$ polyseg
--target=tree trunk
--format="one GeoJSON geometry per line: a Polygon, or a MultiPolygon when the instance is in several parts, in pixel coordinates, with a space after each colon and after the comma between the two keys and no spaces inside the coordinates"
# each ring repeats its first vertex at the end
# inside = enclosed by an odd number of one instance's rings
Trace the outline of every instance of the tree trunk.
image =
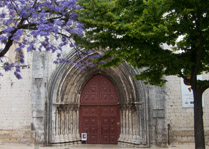
{"type": "Polygon", "coordinates": [[[197,89],[193,89],[194,103],[194,126],[195,142],[195,149],[205,149],[205,142],[204,133],[203,116],[202,100],[202,96],[203,92],[199,89],[195,88],[197,89]]]}

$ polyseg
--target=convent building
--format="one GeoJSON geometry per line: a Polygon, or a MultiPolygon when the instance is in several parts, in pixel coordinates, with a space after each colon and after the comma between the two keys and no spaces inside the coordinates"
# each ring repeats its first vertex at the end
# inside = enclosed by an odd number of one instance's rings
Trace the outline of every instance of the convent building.
{"type": "MultiPolygon", "coordinates": [[[[5,72],[3,77],[0,77],[0,82],[1,86],[0,93],[0,143],[33,143],[46,145],[63,144],[78,144],[82,143],[93,144],[118,144],[131,147],[140,147],[167,146],[168,144],[189,143],[194,143],[193,112],[193,101],[189,87],[184,84],[181,79],[176,76],[164,77],[169,81],[162,87],[148,85],[134,79],[134,75],[140,73],[140,71],[125,63],[121,64],[117,67],[106,69],[99,69],[96,67],[89,67],[82,70],[74,64],[79,61],[84,60],[93,55],[99,53],[95,52],[80,58],[73,49],[66,49],[64,55],[75,63],[67,63],[53,64],[54,57],[51,53],[34,51],[33,53],[29,53],[22,51],[25,57],[25,63],[22,67],[21,74],[23,79],[17,80],[12,72],[5,72]]],[[[205,137],[206,143],[209,143],[209,90],[205,90],[203,102],[205,137]]],[[[11,49],[7,55],[9,61],[18,61],[18,55],[11,49]]],[[[200,77],[204,79],[209,79],[209,74],[202,74],[200,77]]]]}

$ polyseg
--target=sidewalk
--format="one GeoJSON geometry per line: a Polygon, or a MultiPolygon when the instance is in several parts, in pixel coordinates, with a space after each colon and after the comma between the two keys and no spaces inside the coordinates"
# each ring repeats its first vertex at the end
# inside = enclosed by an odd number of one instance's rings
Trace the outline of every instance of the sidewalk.
{"type": "MultiPolygon", "coordinates": [[[[92,145],[84,145],[86,144],[76,145],[72,146],[72,145],[61,146],[45,147],[36,146],[32,145],[20,144],[0,144],[0,149],[135,149],[133,148],[129,148],[117,145],[102,145],[98,144],[94,145],[90,144],[92,145]]],[[[190,144],[192,145],[172,145],[168,147],[167,149],[194,149],[194,144],[190,144]]],[[[152,147],[151,149],[161,149],[161,148],[152,147]]],[[[209,149],[209,146],[206,146],[206,149],[209,149]]],[[[166,148],[162,148],[162,149],[166,149],[166,148]]]]}

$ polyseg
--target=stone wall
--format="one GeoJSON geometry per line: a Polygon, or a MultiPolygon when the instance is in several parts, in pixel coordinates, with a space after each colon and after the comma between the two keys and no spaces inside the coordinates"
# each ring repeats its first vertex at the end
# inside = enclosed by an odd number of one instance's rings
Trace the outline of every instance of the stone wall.
{"type": "MultiPolygon", "coordinates": [[[[47,124],[45,115],[46,109],[45,105],[47,96],[47,85],[48,79],[56,65],[54,64],[50,53],[40,52],[28,53],[24,53],[25,59],[24,65],[21,65],[21,75],[23,79],[19,80],[14,76],[13,71],[9,72],[5,72],[0,68],[0,72],[4,74],[4,76],[0,78],[0,86],[1,84],[0,93],[0,143],[10,143],[8,142],[17,143],[30,143],[34,142],[38,143],[43,144],[46,139],[44,133],[45,135],[45,128],[47,124]]],[[[14,63],[14,51],[10,51],[7,56],[9,61],[14,63]]]]}
{"type": "Polygon", "coordinates": [[[166,118],[165,98],[164,94],[164,88],[159,87],[155,86],[148,86],[147,93],[148,91],[149,105],[149,116],[150,134],[150,145],[153,146],[158,146],[165,147],[167,144],[168,139],[167,123],[165,118],[166,118]]]}
{"type": "MultiPolygon", "coordinates": [[[[0,78],[1,89],[0,90],[0,143],[3,142],[15,142],[28,143],[33,142],[33,134],[31,130],[31,100],[30,96],[31,92],[31,63],[25,62],[27,63],[23,66],[22,67],[21,74],[23,79],[19,80],[14,76],[13,72],[4,72],[1,68],[1,72],[3,72],[4,76],[0,78]]],[[[31,58],[29,53],[27,58],[31,58]]]]}
{"type": "MultiPolygon", "coordinates": [[[[13,74],[13,72],[7,72],[4,77],[0,77],[1,90],[0,88],[0,142],[7,142],[30,143],[34,142],[42,144],[47,142],[50,129],[50,114],[46,112],[49,111],[49,98],[47,97],[49,94],[48,89],[50,80],[50,78],[57,65],[53,64],[52,55],[48,53],[34,53],[33,58],[28,56],[28,63],[23,68],[21,74],[23,78],[22,80],[17,80],[13,74]],[[34,141],[35,135],[36,139],[34,141]]],[[[164,87],[148,86],[144,87],[142,92],[142,86],[137,89],[139,99],[144,91],[146,94],[148,113],[148,117],[146,118],[148,126],[147,127],[149,134],[146,135],[148,144],[161,146],[165,146],[168,143],[189,143],[194,142],[193,123],[193,108],[182,108],[181,89],[181,79],[175,76],[171,76],[166,78],[168,81],[164,87]]],[[[206,139],[206,143],[208,143],[209,137],[209,89],[204,94],[204,122],[206,139]]],[[[75,80],[68,74],[70,79],[78,82],[72,83],[74,85],[74,89],[83,83],[78,83],[82,82],[86,73],[78,73],[79,79],[75,80]]],[[[113,71],[105,71],[106,74],[116,75],[117,73],[113,71]]],[[[72,95],[79,95],[79,92],[72,91],[72,95]]],[[[209,79],[209,75],[203,75],[203,79],[209,79]]],[[[64,99],[67,92],[61,92],[64,99]]],[[[57,94],[53,92],[52,96],[56,99],[57,94]]],[[[128,96],[131,100],[136,97],[128,96]]],[[[71,88],[71,84],[70,84],[67,88],[71,88]]],[[[117,85],[117,76],[115,80],[117,85]]],[[[64,82],[68,84],[70,82],[64,82]]]]}
{"type": "MultiPolygon", "coordinates": [[[[194,129],[193,112],[193,108],[186,108],[182,106],[181,84],[181,79],[175,76],[169,76],[171,77],[167,77],[168,81],[165,86],[166,106],[166,116],[167,122],[169,126],[169,140],[167,140],[171,143],[193,143],[194,141],[194,129]]],[[[204,114],[204,122],[205,136],[206,134],[205,140],[208,145],[209,141],[208,143],[209,133],[209,89],[205,91],[204,96],[204,106],[203,110],[204,114]]],[[[202,75],[204,80],[205,79],[209,79],[209,75],[202,75]]]]}

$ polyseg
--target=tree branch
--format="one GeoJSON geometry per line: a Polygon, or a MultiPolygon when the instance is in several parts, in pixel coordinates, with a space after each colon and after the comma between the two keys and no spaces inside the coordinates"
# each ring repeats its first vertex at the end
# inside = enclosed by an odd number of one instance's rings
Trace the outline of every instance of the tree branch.
{"type": "Polygon", "coordinates": [[[33,4],[32,8],[34,8],[37,3],[37,0],[35,0],[34,4],[33,4]]]}
{"type": "Polygon", "coordinates": [[[18,12],[16,8],[18,6],[12,1],[14,0],[10,0],[11,4],[13,5],[16,12],[17,14],[18,12]]]}
{"type": "Polygon", "coordinates": [[[12,45],[14,40],[12,39],[14,35],[19,28],[22,23],[23,25],[23,23],[25,20],[23,17],[20,22],[17,26],[18,27],[9,33],[11,34],[8,38],[8,40],[4,48],[0,53],[0,57],[3,57],[9,50],[12,45]]]}
{"type": "Polygon", "coordinates": [[[9,37],[7,42],[4,48],[0,53],[0,57],[3,57],[9,50],[13,43],[13,42],[12,38],[15,33],[16,33],[17,29],[16,29],[12,31],[10,36],[9,37]]]}
{"type": "MultiPolygon", "coordinates": [[[[28,19],[29,18],[22,18],[15,29],[14,30],[10,32],[10,37],[9,35],[8,40],[6,44],[5,45],[4,49],[1,51],[0,52],[0,57],[3,57],[9,50],[13,43],[13,39],[12,39],[15,33],[20,29],[32,30],[36,30],[37,29],[37,25],[39,24],[33,23],[28,22],[28,24],[24,24],[24,21],[28,19]]],[[[48,22],[52,22],[52,24],[55,19],[59,19],[65,21],[66,21],[66,19],[61,17],[64,17],[61,15],[59,16],[46,19],[48,22]]],[[[35,6],[36,5],[38,1],[36,0],[35,1],[33,5],[34,8],[35,6]]],[[[4,34],[4,31],[0,31],[0,35],[4,34]]],[[[12,0],[9,1],[13,4],[14,8],[16,6],[14,5],[12,0]]],[[[63,35],[61,36],[66,36],[68,38],[70,38],[70,36],[63,35]]],[[[66,17],[67,17],[69,16],[64,16],[66,17]]]]}

